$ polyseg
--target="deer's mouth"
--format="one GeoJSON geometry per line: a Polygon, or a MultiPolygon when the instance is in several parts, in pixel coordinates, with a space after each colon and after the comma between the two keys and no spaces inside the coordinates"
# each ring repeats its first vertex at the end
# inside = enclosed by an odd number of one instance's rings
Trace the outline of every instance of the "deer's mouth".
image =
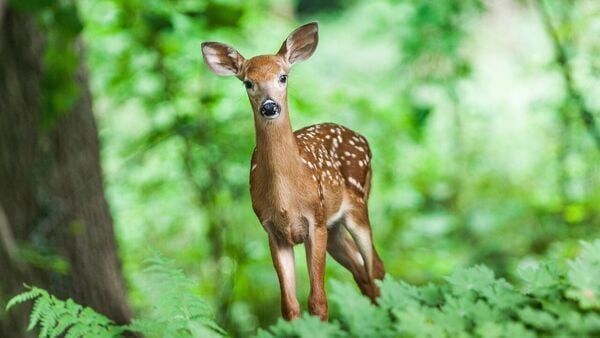
{"type": "Polygon", "coordinates": [[[278,104],[274,101],[270,99],[266,99],[261,105],[260,110],[261,115],[266,118],[269,119],[274,119],[278,117],[280,115],[281,109],[280,105],[278,104]]]}

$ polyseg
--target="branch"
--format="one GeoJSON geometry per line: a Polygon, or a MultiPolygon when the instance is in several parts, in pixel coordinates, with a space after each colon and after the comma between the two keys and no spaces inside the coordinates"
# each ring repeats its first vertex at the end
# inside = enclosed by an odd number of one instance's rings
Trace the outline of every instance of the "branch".
{"type": "Polygon", "coordinates": [[[536,0],[536,7],[541,17],[545,28],[551,39],[555,57],[555,61],[559,66],[561,74],[563,78],[568,95],[573,101],[578,109],[580,117],[588,132],[595,142],[597,148],[600,152],[600,133],[593,115],[591,111],[587,108],[583,97],[575,86],[572,75],[572,71],[569,63],[565,47],[560,40],[556,29],[552,23],[552,20],[548,11],[544,4],[544,0],[536,0]]]}

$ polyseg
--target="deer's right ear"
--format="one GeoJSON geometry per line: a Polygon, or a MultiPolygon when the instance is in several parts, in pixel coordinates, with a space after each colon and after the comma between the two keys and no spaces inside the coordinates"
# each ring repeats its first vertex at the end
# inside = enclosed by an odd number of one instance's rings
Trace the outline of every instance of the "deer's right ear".
{"type": "Polygon", "coordinates": [[[234,75],[239,77],[245,60],[243,56],[232,47],[228,46],[228,45],[216,42],[203,42],[201,46],[204,61],[209,68],[215,73],[219,75],[226,76],[234,75]]]}

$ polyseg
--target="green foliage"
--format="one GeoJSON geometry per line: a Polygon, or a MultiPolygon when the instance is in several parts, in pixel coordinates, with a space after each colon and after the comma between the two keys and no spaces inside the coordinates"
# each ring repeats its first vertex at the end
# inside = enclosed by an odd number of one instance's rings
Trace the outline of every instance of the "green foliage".
{"type": "MultiPolygon", "coordinates": [[[[600,239],[590,243],[582,242],[582,253],[576,258],[568,262],[568,269],[560,269],[558,264],[549,262],[533,265],[521,271],[522,287],[515,288],[505,280],[496,278],[491,270],[483,266],[456,270],[443,284],[415,287],[388,276],[380,283],[381,293],[377,306],[358,293],[355,287],[339,282],[332,282],[333,293],[330,297],[333,315],[330,322],[323,322],[316,317],[304,314],[300,319],[288,322],[281,319],[269,328],[257,330],[256,338],[283,337],[313,338],[328,337],[562,337],[593,337],[600,334],[600,309],[598,305],[600,239]]],[[[149,261],[146,270],[149,287],[145,290],[153,296],[153,310],[149,317],[136,320],[130,326],[117,326],[106,318],[69,300],[63,302],[37,287],[15,297],[8,303],[7,309],[18,303],[35,300],[29,327],[40,326],[40,337],[55,337],[66,331],[67,336],[85,336],[114,337],[127,330],[138,332],[151,337],[212,337],[226,334],[210,319],[211,312],[204,302],[192,291],[193,283],[179,270],[172,267],[172,263],[158,255],[149,261]]]]}
{"type": "Polygon", "coordinates": [[[267,329],[268,330],[259,329],[256,335],[256,338],[272,338],[276,337],[297,338],[326,338],[347,337],[349,333],[345,332],[335,321],[330,323],[321,321],[318,317],[311,316],[306,313],[299,319],[290,322],[280,318],[277,323],[267,329]]]}
{"type": "Polygon", "coordinates": [[[343,319],[342,324],[345,330],[353,336],[360,337],[383,337],[388,336],[390,325],[390,321],[384,309],[372,306],[369,299],[363,297],[359,294],[354,286],[333,281],[331,285],[334,291],[330,298],[334,305],[331,310],[338,313],[339,317],[343,319]],[[361,309],[359,312],[355,309],[361,309]]]}
{"type": "Polygon", "coordinates": [[[39,331],[39,337],[121,337],[124,332],[128,331],[141,333],[147,337],[221,337],[225,332],[215,323],[211,310],[201,298],[194,291],[194,283],[179,270],[173,266],[172,262],[156,254],[152,259],[147,260],[144,275],[147,282],[145,291],[152,297],[152,311],[142,318],[134,321],[129,325],[118,325],[104,316],[87,307],[83,307],[69,298],[65,301],[58,299],[44,290],[33,286],[27,291],[12,298],[6,306],[7,310],[17,304],[33,300],[34,304],[31,312],[28,330],[38,327],[39,331]]]}
{"type": "Polygon", "coordinates": [[[43,32],[45,41],[42,62],[41,100],[42,98],[41,113],[42,128],[51,129],[58,119],[70,111],[81,96],[80,85],[77,81],[77,73],[80,65],[81,45],[78,45],[77,38],[83,29],[83,24],[80,18],[76,4],[73,0],[60,1],[52,0],[19,0],[10,2],[10,6],[18,10],[31,13],[39,26],[39,30],[43,32]]]}
{"type": "Polygon", "coordinates": [[[388,275],[381,283],[381,295],[378,308],[347,285],[333,283],[333,293],[331,299],[337,309],[337,317],[328,325],[315,321],[313,317],[304,316],[299,320],[291,322],[280,321],[267,332],[261,330],[256,337],[323,337],[314,332],[330,332],[332,337],[528,337],[594,337],[600,335],[600,310],[590,311],[592,304],[597,304],[597,292],[600,282],[596,277],[600,270],[599,260],[600,240],[589,243],[582,243],[583,249],[579,257],[569,262],[569,267],[566,271],[559,269],[555,263],[544,263],[523,270],[521,274],[523,285],[517,289],[503,279],[496,278],[491,270],[483,266],[457,270],[446,279],[446,284],[415,287],[394,279],[388,275]],[[571,295],[579,295],[574,303],[567,299],[571,295]]]}
{"type": "Polygon", "coordinates": [[[34,303],[30,316],[28,331],[38,326],[39,332],[38,336],[43,338],[50,337],[114,337],[125,331],[125,328],[117,325],[109,319],[89,308],[81,306],[70,299],[63,301],[50,294],[45,290],[35,287],[28,287],[29,291],[23,293],[16,296],[9,301],[6,307],[7,310],[17,304],[32,300],[34,303]]]}
{"type": "Polygon", "coordinates": [[[147,260],[147,267],[144,271],[145,281],[144,291],[150,298],[152,306],[151,312],[144,317],[133,321],[129,328],[130,330],[144,333],[146,336],[157,337],[218,337],[225,333],[214,321],[212,310],[194,291],[194,282],[179,269],[175,268],[172,262],[158,255],[151,259],[147,260]]]}
{"type": "Polygon", "coordinates": [[[569,263],[570,268],[568,274],[568,280],[571,287],[567,291],[566,295],[570,298],[576,300],[582,308],[600,310],[600,240],[593,243],[583,243],[584,250],[582,255],[569,263]]]}
{"type": "MultiPolygon", "coordinates": [[[[253,214],[248,192],[249,161],[254,143],[252,113],[242,85],[237,79],[216,77],[203,64],[199,44],[210,39],[233,45],[246,57],[277,51],[288,32],[304,22],[319,20],[320,44],[312,59],[294,66],[289,81],[289,105],[294,128],[327,121],[344,124],[368,137],[373,153],[372,191],[369,203],[376,244],[389,273],[419,287],[448,275],[458,267],[484,264],[515,286],[522,278],[513,272],[548,251],[556,258],[572,257],[578,238],[592,238],[600,234],[600,158],[576,123],[575,111],[563,104],[564,92],[548,42],[535,8],[502,1],[492,6],[481,0],[410,0],[346,1],[339,9],[323,12],[323,8],[338,1],[310,1],[320,7],[304,18],[298,10],[306,1],[276,0],[155,0],[97,0],[91,1],[13,0],[10,4],[35,13],[49,38],[45,54],[44,121],[48,126],[77,99],[75,38],[80,29],[92,86],[94,109],[99,123],[104,177],[132,307],[145,318],[155,309],[143,282],[144,259],[150,246],[176,260],[187,274],[204,282],[193,290],[215,308],[216,321],[233,336],[246,336],[278,320],[278,292],[269,292],[278,288],[264,231],[253,214]]],[[[599,36],[600,4],[597,0],[545,1],[572,63],[573,81],[596,116],[600,102],[594,94],[600,92],[599,36]]],[[[559,267],[517,270],[531,282],[523,281],[523,292],[530,288],[535,297],[565,297],[594,308],[585,279],[572,275],[582,285],[563,296],[559,267]]],[[[421,287],[419,294],[397,300],[445,304],[442,287],[421,287]]],[[[352,276],[332,260],[327,261],[327,276],[351,284],[352,276]]],[[[308,294],[308,281],[303,257],[298,257],[298,295],[308,294]]],[[[473,276],[452,276],[474,285],[491,281],[482,270],[473,276]]],[[[491,284],[488,292],[515,295],[509,288],[491,284]]],[[[453,293],[483,297],[472,290],[458,288],[453,293]]],[[[505,307],[523,299],[489,297],[506,302],[505,307]]],[[[388,324],[377,321],[368,324],[376,331],[388,324]]],[[[407,292],[417,288],[399,283],[396,287],[407,292]]],[[[347,324],[343,329],[358,332],[363,328],[347,324]]],[[[457,330],[466,323],[456,320],[457,330]]]]}

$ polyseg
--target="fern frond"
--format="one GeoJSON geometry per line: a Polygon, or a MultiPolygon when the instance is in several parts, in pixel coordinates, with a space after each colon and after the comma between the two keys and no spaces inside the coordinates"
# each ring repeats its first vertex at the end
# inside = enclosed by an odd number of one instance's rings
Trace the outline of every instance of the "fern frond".
{"type": "Polygon", "coordinates": [[[68,331],[70,327],[76,325],[79,321],[77,317],[68,312],[66,312],[57,318],[57,325],[50,330],[49,335],[51,337],[58,337],[66,331],[68,331]]]}
{"type": "Polygon", "coordinates": [[[87,337],[89,334],[89,330],[90,329],[85,326],[79,325],[77,325],[70,328],[65,335],[65,338],[76,338],[87,337]]]}
{"type": "Polygon", "coordinates": [[[71,299],[67,299],[63,304],[63,306],[60,311],[57,315],[57,324],[52,329],[49,333],[49,337],[57,337],[68,331],[71,326],[77,325],[80,321],[79,315],[81,308],[81,306],[77,304],[71,299]]]}
{"type": "Polygon", "coordinates": [[[31,289],[12,298],[7,305],[7,309],[19,303],[30,300],[34,301],[27,330],[31,330],[38,326],[40,330],[38,336],[43,338],[50,337],[59,337],[64,335],[66,337],[115,337],[124,332],[125,328],[117,325],[105,316],[97,313],[90,308],[81,306],[70,299],[64,301],[59,299],[42,289],[34,287],[27,287],[31,289]]]}
{"type": "Polygon", "coordinates": [[[33,329],[39,322],[43,322],[45,314],[49,312],[51,308],[50,303],[50,299],[48,293],[44,291],[44,294],[37,298],[36,299],[33,306],[29,321],[30,321],[27,330],[29,331],[33,329]]]}
{"type": "Polygon", "coordinates": [[[196,283],[185,275],[181,269],[175,267],[172,261],[156,253],[153,257],[145,260],[146,266],[143,271],[143,288],[149,296],[149,300],[153,306],[153,310],[145,320],[136,321],[131,324],[129,328],[136,331],[153,334],[159,336],[180,336],[183,331],[187,337],[223,336],[226,332],[216,323],[212,310],[208,305],[194,290],[196,283]]]}
{"type": "MultiPolygon", "coordinates": [[[[39,337],[49,337],[49,333],[52,328],[56,325],[57,321],[55,314],[55,309],[53,308],[49,308],[49,310],[43,314],[41,318],[40,325],[41,331],[40,329],[39,337]]],[[[55,305],[53,301],[51,305],[51,307],[55,305]]]]}
{"type": "Polygon", "coordinates": [[[27,285],[24,285],[29,291],[19,294],[10,299],[5,307],[6,311],[10,310],[14,305],[22,303],[36,298],[48,294],[45,290],[34,287],[33,288],[27,285]]]}

